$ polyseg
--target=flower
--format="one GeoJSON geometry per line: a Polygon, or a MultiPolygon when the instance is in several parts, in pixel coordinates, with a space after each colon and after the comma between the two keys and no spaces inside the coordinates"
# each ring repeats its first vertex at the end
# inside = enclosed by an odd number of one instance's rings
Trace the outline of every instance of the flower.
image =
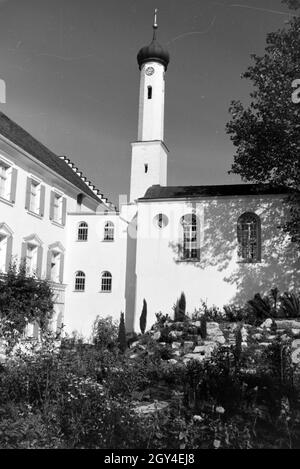
{"type": "Polygon", "coordinates": [[[199,415],[194,415],[193,418],[194,422],[199,422],[203,421],[203,418],[199,415]]]}
{"type": "Polygon", "coordinates": [[[220,414],[224,414],[225,413],[225,409],[221,406],[217,406],[219,407],[216,407],[216,412],[220,414]]]}
{"type": "Polygon", "coordinates": [[[215,449],[219,449],[221,445],[221,441],[219,440],[214,440],[214,441],[213,445],[215,449]]]}

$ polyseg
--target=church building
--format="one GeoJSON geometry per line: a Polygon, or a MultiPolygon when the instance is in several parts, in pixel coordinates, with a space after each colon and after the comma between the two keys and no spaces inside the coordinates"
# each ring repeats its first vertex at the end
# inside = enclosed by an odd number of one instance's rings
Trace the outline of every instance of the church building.
{"type": "Polygon", "coordinates": [[[125,312],[127,331],[139,331],[139,320],[145,299],[147,305],[147,327],[154,323],[156,313],[172,314],[174,305],[183,291],[186,297],[187,311],[190,315],[200,307],[202,300],[209,306],[242,305],[257,292],[264,293],[275,287],[282,291],[299,290],[300,263],[297,250],[281,227],[289,212],[284,202],[289,194],[287,189],[255,184],[246,184],[207,186],[167,186],[168,149],[164,141],[164,117],[166,76],[170,58],[168,52],[157,40],[157,22],[155,17],[152,43],[140,50],[137,57],[140,74],[140,80],[137,141],[132,143],[130,199],[117,209],[83,175],[68,158],[54,154],[7,117],[0,112],[0,271],[5,274],[12,259],[25,259],[29,273],[50,280],[55,294],[55,310],[53,329],[64,323],[67,334],[75,330],[87,337],[91,334],[92,324],[98,315],[119,320],[120,312],[125,312]]]}

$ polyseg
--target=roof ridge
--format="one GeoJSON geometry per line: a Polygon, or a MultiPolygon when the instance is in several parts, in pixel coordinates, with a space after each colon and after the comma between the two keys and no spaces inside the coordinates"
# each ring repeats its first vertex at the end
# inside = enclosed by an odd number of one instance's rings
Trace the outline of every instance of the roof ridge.
{"type": "Polygon", "coordinates": [[[103,203],[109,206],[112,210],[117,211],[117,207],[105,197],[104,196],[99,189],[97,189],[95,185],[84,176],[82,171],[78,169],[75,165],[67,156],[61,155],[58,157],[63,160],[77,175],[92,191],[103,203]]]}

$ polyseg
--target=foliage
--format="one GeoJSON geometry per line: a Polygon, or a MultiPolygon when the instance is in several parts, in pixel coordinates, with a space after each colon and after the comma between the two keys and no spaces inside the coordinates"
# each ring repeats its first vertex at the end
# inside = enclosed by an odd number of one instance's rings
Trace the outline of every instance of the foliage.
{"type": "Polygon", "coordinates": [[[27,275],[25,262],[18,265],[14,263],[10,265],[7,275],[1,277],[0,282],[0,313],[1,325],[0,336],[10,334],[12,347],[16,342],[16,337],[24,332],[27,325],[31,323],[37,323],[43,332],[45,331],[53,314],[53,292],[47,280],[41,280],[27,275]]]}
{"type": "Polygon", "coordinates": [[[281,301],[279,313],[280,317],[289,318],[295,318],[300,317],[300,298],[299,294],[298,294],[286,292],[282,294],[280,299],[281,301]]]}
{"type": "Polygon", "coordinates": [[[166,322],[170,322],[171,320],[170,316],[168,314],[164,314],[161,312],[157,313],[156,314],[156,324],[158,328],[162,327],[164,326],[166,322]]]}
{"type": "Polygon", "coordinates": [[[105,318],[97,317],[93,325],[92,336],[92,340],[97,349],[113,349],[116,345],[118,334],[118,325],[113,320],[111,316],[105,318]]]}
{"type": "Polygon", "coordinates": [[[118,346],[121,353],[124,353],[127,347],[127,343],[126,334],[125,324],[124,313],[121,313],[120,320],[118,335],[118,346]]]}
{"type": "MultiPolygon", "coordinates": [[[[283,185],[288,187],[292,190],[299,190],[300,183],[299,158],[300,142],[299,138],[300,106],[292,101],[292,84],[294,80],[300,78],[300,16],[293,16],[286,28],[267,35],[265,52],[263,56],[252,55],[253,62],[242,76],[252,82],[254,89],[250,95],[251,99],[250,105],[246,107],[239,101],[232,101],[230,109],[232,119],[227,125],[227,132],[236,148],[233,165],[230,172],[239,174],[244,181],[251,181],[259,183],[269,183],[274,186],[283,185]]],[[[294,192],[289,199],[290,217],[284,228],[290,233],[293,241],[300,242],[300,195],[294,192]]],[[[299,0],[285,0],[290,8],[299,8],[299,0]]]]}
{"type": "Polygon", "coordinates": [[[225,317],[227,321],[232,322],[238,322],[242,321],[246,319],[248,314],[247,308],[234,305],[225,305],[223,308],[225,313],[225,317]]]}
{"type": "Polygon", "coordinates": [[[252,309],[256,319],[256,323],[259,324],[264,321],[264,320],[273,316],[274,314],[274,310],[269,297],[267,296],[262,297],[258,292],[257,294],[255,294],[253,299],[248,301],[248,303],[252,309]]]}
{"type": "Polygon", "coordinates": [[[147,319],[147,303],[145,299],[143,301],[143,307],[142,312],[140,318],[140,329],[142,334],[144,334],[146,329],[147,319]]]}

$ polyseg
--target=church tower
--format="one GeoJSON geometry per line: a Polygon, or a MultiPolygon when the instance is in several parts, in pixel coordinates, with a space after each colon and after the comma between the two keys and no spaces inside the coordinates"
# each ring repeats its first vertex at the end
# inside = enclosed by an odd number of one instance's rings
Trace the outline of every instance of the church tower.
{"type": "Polygon", "coordinates": [[[138,130],[138,138],[137,142],[132,143],[132,158],[131,175],[130,202],[134,202],[137,198],[142,197],[150,186],[155,185],[167,186],[167,156],[168,150],[163,141],[164,137],[164,112],[165,90],[165,73],[167,69],[169,61],[169,52],[159,44],[156,37],[157,33],[157,10],[155,10],[153,29],[153,37],[152,41],[149,45],[142,48],[137,55],[137,59],[140,71],[140,86],[139,107],[138,130]]]}

